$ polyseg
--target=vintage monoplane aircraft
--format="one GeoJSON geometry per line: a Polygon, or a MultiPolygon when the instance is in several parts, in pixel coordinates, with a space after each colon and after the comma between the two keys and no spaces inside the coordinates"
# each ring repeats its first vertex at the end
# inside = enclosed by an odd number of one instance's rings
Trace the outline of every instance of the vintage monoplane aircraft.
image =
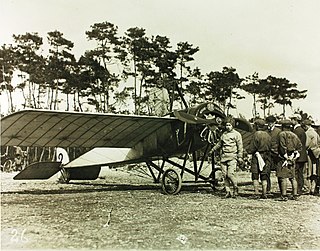
{"type": "MultiPolygon", "coordinates": [[[[25,110],[16,112],[1,119],[1,145],[7,146],[52,147],[66,148],[71,147],[87,148],[92,150],[65,164],[61,162],[43,163],[33,163],[16,175],[13,179],[48,179],[60,170],[65,181],[74,180],[90,180],[98,178],[102,166],[116,166],[122,164],[145,163],[155,182],[162,184],[163,191],[168,194],[176,194],[181,190],[183,172],[187,172],[194,176],[194,182],[208,182],[214,187],[216,183],[214,165],[212,165],[212,173],[207,177],[200,174],[203,164],[211,148],[213,141],[217,140],[221,127],[221,123],[226,116],[218,106],[212,103],[204,103],[195,107],[182,110],[178,110],[164,117],[106,114],[36,110],[25,110]],[[187,168],[186,163],[191,155],[193,159],[193,168],[187,168]],[[173,160],[173,156],[180,156],[183,161],[182,165],[173,160]],[[165,169],[165,163],[177,167],[165,169]],[[196,153],[202,149],[201,155],[196,153]]],[[[243,119],[236,119],[236,128],[242,133],[244,141],[250,137],[252,129],[250,123],[243,119]]]]}

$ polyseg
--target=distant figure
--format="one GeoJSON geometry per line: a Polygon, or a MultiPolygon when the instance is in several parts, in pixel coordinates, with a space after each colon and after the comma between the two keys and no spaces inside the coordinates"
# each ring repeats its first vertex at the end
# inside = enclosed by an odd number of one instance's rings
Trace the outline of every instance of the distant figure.
{"type": "Polygon", "coordinates": [[[300,156],[299,152],[301,152],[302,148],[302,144],[300,140],[296,134],[291,131],[292,124],[290,120],[282,120],[281,122],[282,126],[282,130],[279,134],[279,146],[278,150],[281,160],[278,164],[277,169],[277,177],[280,182],[281,190],[281,200],[286,201],[287,199],[287,180],[289,179],[291,183],[292,187],[292,199],[297,199],[298,194],[297,193],[297,182],[295,178],[295,165],[296,159],[300,156]]]}
{"type": "Polygon", "coordinates": [[[309,119],[302,121],[302,125],[306,132],[307,139],[306,142],[306,146],[308,154],[308,179],[310,182],[310,194],[313,195],[319,193],[320,179],[320,159],[319,161],[320,155],[320,137],[319,135],[312,126],[311,127],[312,123],[309,119]]]}
{"type": "MultiPolygon", "coordinates": [[[[278,152],[279,133],[281,132],[281,129],[277,128],[276,125],[277,120],[275,116],[271,115],[266,118],[266,119],[268,131],[271,137],[271,171],[276,171],[278,164],[280,160],[278,152]]],[[[268,180],[267,193],[270,193],[271,191],[271,181],[270,176],[268,180]]],[[[278,183],[280,191],[281,193],[281,189],[280,182],[278,179],[278,183]]]]}
{"type": "Polygon", "coordinates": [[[243,163],[243,148],[242,137],[240,133],[234,129],[235,122],[233,118],[227,117],[224,122],[225,130],[221,136],[221,137],[217,144],[213,147],[213,151],[220,149],[221,167],[225,182],[226,195],[225,196],[226,198],[235,197],[238,195],[238,188],[237,184],[236,171],[237,163],[243,163]],[[233,185],[233,193],[231,193],[231,185],[233,185]]]}
{"type": "MultiPolygon", "coordinates": [[[[296,171],[295,169],[297,183],[298,193],[298,194],[302,194],[304,185],[306,185],[305,187],[307,187],[307,176],[306,174],[308,157],[307,155],[306,144],[306,136],[307,138],[305,131],[302,127],[300,123],[301,123],[301,116],[298,114],[294,114],[294,115],[290,117],[293,127],[293,132],[297,135],[300,140],[302,144],[302,148],[301,152],[299,152],[300,156],[296,161],[296,171]]],[[[311,191],[307,188],[306,188],[305,192],[309,192],[311,191]]]]}
{"type": "Polygon", "coordinates": [[[250,143],[247,149],[247,152],[252,155],[251,171],[255,194],[257,197],[259,194],[259,177],[262,184],[262,192],[261,199],[267,199],[267,189],[268,179],[270,179],[271,165],[271,136],[265,130],[264,132],[266,122],[261,119],[257,119],[254,124],[256,130],[250,143]]]}
{"type": "Polygon", "coordinates": [[[23,169],[25,153],[24,152],[21,148],[22,147],[16,146],[15,147],[14,162],[15,166],[15,170],[17,171],[21,171],[23,169]]]}

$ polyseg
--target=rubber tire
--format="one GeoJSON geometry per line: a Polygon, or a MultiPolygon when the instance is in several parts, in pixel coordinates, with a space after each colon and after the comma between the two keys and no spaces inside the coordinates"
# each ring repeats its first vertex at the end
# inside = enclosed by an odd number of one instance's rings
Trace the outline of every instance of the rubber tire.
{"type": "Polygon", "coordinates": [[[162,176],[161,181],[161,186],[164,193],[168,195],[174,195],[179,193],[181,189],[182,185],[182,180],[180,174],[175,170],[171,168],[170,168],[166,170],[165,170],[162,176]]]}
{"type": "Polygon", "coordinates": [[[3,171],[6,172],[10,172],[14,171],[13,168],[13,161],[9,159],[7,160],[6,160],[3,166],[3,171]]]}

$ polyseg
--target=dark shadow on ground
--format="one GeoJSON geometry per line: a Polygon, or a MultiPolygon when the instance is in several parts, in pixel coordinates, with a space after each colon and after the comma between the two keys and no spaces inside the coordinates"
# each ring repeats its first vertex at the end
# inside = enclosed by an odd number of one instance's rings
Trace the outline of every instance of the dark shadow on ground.
{"type": "MultiPolygon", "coordinates": [[[[79,188],[65,188],[61,187],[52,189],[53,190],[45,189],[25,189],[21,191],[12,191],[0,192],[3,194],[33,194],[37,195],[50,194],[58,194],[91,193],[95,192],[118,191],[122,191],[145,190],[153,190],[157,191],[162,189],[160,184],[110,184],[100,183],[78,182],[69,182],[69,185],[75,186],[79,186],[79,188]]],[[[199,193],[200,192],[212,193],[223,196],[224,192],[220,190],[215,190],[211,188],[210,184],[206,183],[183,183],[181,190],[181,192],[199,193]]],[[[244,182],[239,184],[239,186],[246,186],[252,183],[248,182],[244,182]]],[[[68,184],[64,185],[67,186],[68,184]]]]}
{"type": "Polygon", "coordinates": [[[158,190],[160,189],[159,185],[145,185],[111,184],[100,184],[80,183],[68,183],[74,185],[79,185],[79,187],[80,188],[75,189],[71,189],[67,188],[67,189],[62,188],[49,190],[48,189],[44,190],[40,189],[34,190],[33,188],[32,190],[14,191],[2,192],[2,194],[36,194],[40,195],[45,194],[63,194],[84,193],[100,192],[111,191],[120,191],[141,190],[158,190]],[[83,188],[81,187],[80,186],[83,186],[83,188]]]}

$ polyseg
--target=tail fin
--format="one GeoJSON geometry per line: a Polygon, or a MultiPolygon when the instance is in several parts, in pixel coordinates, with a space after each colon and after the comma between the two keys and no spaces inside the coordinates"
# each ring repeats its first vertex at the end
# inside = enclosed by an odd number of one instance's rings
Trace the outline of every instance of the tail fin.
{"type": "Polygon", "coordinates": [[[56,150],[56,160],[57,162],[61,162],[64,165],[70,162],[69,156],[67,152],[64,148],[57,147],[56,150]]]}

